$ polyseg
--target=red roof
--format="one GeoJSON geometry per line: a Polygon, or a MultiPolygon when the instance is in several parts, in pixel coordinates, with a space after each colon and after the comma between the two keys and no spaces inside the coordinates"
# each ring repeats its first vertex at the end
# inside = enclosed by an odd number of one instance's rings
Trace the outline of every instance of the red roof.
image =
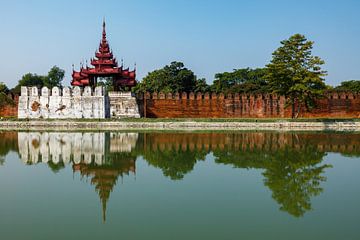
{"type": "Polygon", "coordinates": [[[90,62],[93,67],[80,68],[80,71],[73,71],[71,85],[76,86],[88,86],[90,83],[89,79],[95,77],[111,76],[114,78],[114,82],[120,86],[132,87],[136,85],[136,70],[130,71],[129,72],[129,68],[125,69],[121,66],[120,68],[117,62],[113,55],[112,51],[110,49],[106,36],[105,22],[103,22],[103,29],[101,42],[100,42],[98,51],[95,54],[95,58],[90,60],[90,62]]]}

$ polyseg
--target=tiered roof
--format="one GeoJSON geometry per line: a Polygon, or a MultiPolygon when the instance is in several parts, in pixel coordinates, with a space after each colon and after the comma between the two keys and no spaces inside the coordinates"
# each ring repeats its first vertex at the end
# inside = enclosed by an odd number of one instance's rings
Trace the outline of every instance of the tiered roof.
{"type": "Polygon", "coordinates": [[[72,77],[73,78],[71,84],[73,86],[95,86],[97,82],[97,77],[112,77],[115,90],[116,89],[120,89],[124,87],[132,87],[136,85],[136,69],[130,72],[129,68],[124,69],[122,65],[119,67],[116,59],[113,55],[106,37],[106,25],[104,20],[103,25],[102,38],[100,42],[98,51],[95,54],[95,58],[90,59],[90,62],[93,67],[85,67],[81,66],[80,71],[73,70],[72,77]]]}

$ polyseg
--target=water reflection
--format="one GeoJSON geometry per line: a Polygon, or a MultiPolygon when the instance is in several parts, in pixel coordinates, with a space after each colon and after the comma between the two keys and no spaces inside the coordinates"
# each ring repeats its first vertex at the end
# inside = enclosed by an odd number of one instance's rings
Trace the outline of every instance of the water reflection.
{"type": "Polygon", "coordinates": [[[72,169],[91,182],[101,199],[104,221],[106,217],[106,204],[119,178],[136,172],[136,159],[140,156],[152,166],[161,169],[164,176],[177,181],[182,179],[193,170],[198,161],[204,161],[211,152],[217,164],[228,165],[234,168],[245,169],[262,169],[264,185],[271,190],[273,199],[280,205],[280,209],[296,217],[301,217],[311,209],[311,199],[323,191],[322,184],[326,179],[323,173],[332,166],[323,163],[324,156],[329,152],[338,152],[347,156],[360,156],[360,134],[322,133],[287,133],[265,132],[210,133],[136,133],[84,132],[80,133],[40,132],[2,132],[0,136],[0,164],[4,164],[4,156],[10,151],[18,152],[22,161],[26,164],[31,165],[42,163],[47,164],[52,171],[57,172],[67,165],[71,165],[72,169]]]}

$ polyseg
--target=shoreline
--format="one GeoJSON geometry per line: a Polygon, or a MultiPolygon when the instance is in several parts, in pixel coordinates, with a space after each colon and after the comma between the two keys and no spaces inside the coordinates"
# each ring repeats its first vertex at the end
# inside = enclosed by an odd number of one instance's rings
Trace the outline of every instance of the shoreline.
{"type": "Polygon", "coordinates": [[[32,131],[41,130],[62,131],[66,130],[70,131],[79,130],[111,130],[115,131],[120,130],[161,130],[184,131],[219,131],[217,130],[230,131],[259,130],[284,131],[345,131],[360,132],[360,121],[324,121],[320,122],[314,121],[282,121],[256,122],[238,121],[220,122],[213,121],[209,122],[193,121],[160,121],[156,122],[126,121],[83,121],[70,120],[38,121],[34,120],[28,121],[14,121],[0,121],[0,130],[21,130],[32,131]]]}

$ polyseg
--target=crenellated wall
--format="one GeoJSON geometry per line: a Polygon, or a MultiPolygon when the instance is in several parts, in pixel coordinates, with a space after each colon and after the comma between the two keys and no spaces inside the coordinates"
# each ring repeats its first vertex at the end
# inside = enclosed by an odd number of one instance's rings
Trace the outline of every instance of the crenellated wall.
{"type": "Polygon", "coordinates": [[[19,96],[17,95],[12,94],[8,94],[9,99],[11,99],[12,100],[14,104],[9,104],[11,103],[5,104],[1,104],[0,109],[0,117],[15,117],[17,116],[18,108],[18,100],[19,96]]]}
{"type": "MultiPolygon", "coordinates": [[[[16,106],[5,106],[0,109],[0,116],[17,116],[21,118],[51,118],[55,119],[68,118],[109,118],[138,117],[143,116],[153,118],[291,118],[291,107],[285,107],[286,101],[285,97],[267,94],[251,95],[239,94],[229,95],[205,93],[187,93],[167,94],[161,93],[145,94],[146,102],[142,94],[135,98],[130,92],[112,92],[106,93],[102,87],[97,87],[93,93],[90,87],[82,89],[76,87],[72,89],[66,87],[62,89],[56,88],[51,89],[44,88],[40,90],[35,87],[22,87],[20,97],[15,99],[16,106]]],[[[360,118],[360,94],[328,92],[323,98],[317,100],[317,106],[310,111],[302,110],[299,117],[310,118],[326,117],[337,118],[360,118]]]]}
{"type": "Polygon", "coordinates": [[[44,86],[40,91],[37,87],[21,87],[21,94],[18,103],[18,118],[42,118],[46,119],[48,118],[52,119],[71,118],[105,118],[106,100],[106,96],[103,87],[96,87],[94,93],[89,86],[82,89],[79,87],[70,88],[66,87],[62,89],[54,86],[51,90],[44,86]]]}
{"type": "MultiPolygon", "coordinates": [[[[142,112],[146,117],[155,118],[182,118],[186,117],[191,118],[291,118],[291,107],[285,107],[286,101],[285,97],[267,94],[252,95],[238,94],[230,95],[226,96],[222,94],[217,95],[213,93],[178,93],[174,94],[154,93],[145,93],[146,102],[141,94],[139,97],[142,112]]],[[[351,93],[328,93],[325,98],[317,100],[317,107],[309,112],[304,109],[301,113],[299,117],[343,117],[360,118],[360,95],[351,93]]]]}

